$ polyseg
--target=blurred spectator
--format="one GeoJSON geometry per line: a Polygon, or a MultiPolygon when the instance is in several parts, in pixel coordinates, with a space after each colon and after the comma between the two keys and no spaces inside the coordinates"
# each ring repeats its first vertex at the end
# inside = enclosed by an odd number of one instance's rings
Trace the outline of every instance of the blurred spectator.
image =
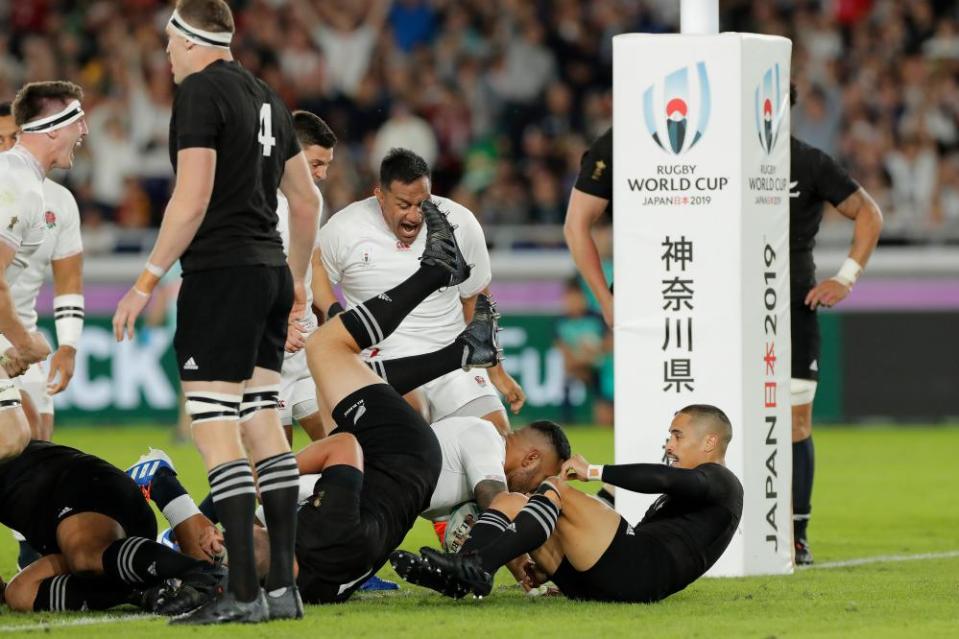
{"type": "Polygon", "coordinates": [[[611,337],[601,316],[589,311],[586,296],[578,279],[574,277],[567,282],[564,292],[564,316],[556,321],[556,346],[563,354],[566,376],[564,403],[567,421],[572,411],[573,395],[585,388],[595,397],[593,422],[602,425],[612,425],[611,397],[612,389],[611,370],[610,354],[612,350],[611,337]]]}

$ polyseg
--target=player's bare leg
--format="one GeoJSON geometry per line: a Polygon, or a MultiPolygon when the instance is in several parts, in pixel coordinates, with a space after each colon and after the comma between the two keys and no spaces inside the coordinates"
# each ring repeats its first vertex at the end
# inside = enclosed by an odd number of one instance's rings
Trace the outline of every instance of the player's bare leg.
{"type": "Polygon", "coordinates": [[[31,440],[31,430],[23,410],[20,391],[9,378],[5,370],[0,366],[0,461],[19,455],[31,440]]]}
{"type": "Polygon", "coordinates": [[[297,421],[311,441],[316,441],[328,436],[335,426],[328,410],[324,413],[322,409],[297,421]]]}
{"type": "Polygon", "coordinates": [[[271,618],[301,618],[303,613],[299,595],[296,590],[293,570],[296,529],[296,516],[299,473],[277,410],[278,395],[281,377],[279,372],[257,367],[245,387],[240,412],[243,441],[247,443],[247,451],[255,466],[260,499],[263,504],[267,527],[270,531],[270,567],[265,583],[271,618]]]}
{"type": "Polygon", "coordinates": [[[811,499],[814,475],[814,448],[812,436],[812,401],[792,406],[793,474],[792,478],[793,510],[793,522],[795,561],[798,565],[808,565],[814,562],[807,538],[807,528],[811,513],[811,499]]]}

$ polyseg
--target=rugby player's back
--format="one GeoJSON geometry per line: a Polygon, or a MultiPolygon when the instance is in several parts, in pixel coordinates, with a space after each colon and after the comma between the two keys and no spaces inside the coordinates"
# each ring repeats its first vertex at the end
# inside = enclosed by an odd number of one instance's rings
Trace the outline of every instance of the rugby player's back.
{"type": "Polygon", "coordinates": [[[184,272],[247,265],[281,266],[286,262],[277,228],[277,192],[286,162],[299,152],[289,111],[273,91],[236,62],[217,60],[202,70],[186,77],[177,89],[170,129],[170,148],[171,160],[176,170],[178,151],[190,148],[208,148],[216,151],[217,159],[212,194],[202,225],[182,258],[184,272]]]}

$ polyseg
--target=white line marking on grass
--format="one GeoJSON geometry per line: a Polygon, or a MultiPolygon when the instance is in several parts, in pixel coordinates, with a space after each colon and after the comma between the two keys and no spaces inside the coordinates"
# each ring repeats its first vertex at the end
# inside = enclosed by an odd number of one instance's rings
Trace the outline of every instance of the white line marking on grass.
{"type": "Polygon", "coordinates": [[[914,554],[908,555],[888,555],[869,557],[847,560],[814,564],[807,567],[798,567],[803,570],[812,569],[826,569],[850,567],[880,563],[940,559],[959,557],[959,550],[942,552],[914,554]]]}
{"type": "Polygon", "coordinates": [[[162,618],[156,615],[146,614],[130,614],[128,615],[111,616],[111,615],[95,617],[71,619],[59,621],[47,622],[43,622],[26,625],[18,625],[0,626],[0,633],[39,631],[45,631],[59,627],[67,627],[84,626],[119,623],[130,621],[142,621],[162,618]]]}

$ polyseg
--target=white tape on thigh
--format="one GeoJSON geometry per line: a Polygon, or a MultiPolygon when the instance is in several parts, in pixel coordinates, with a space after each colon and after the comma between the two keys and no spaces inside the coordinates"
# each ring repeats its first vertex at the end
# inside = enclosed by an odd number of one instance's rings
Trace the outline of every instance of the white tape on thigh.
{"type": "Polygon", "coordinates": [[[791,404],[794,406],[805,405],[813,402],[818,384],[815,380],[792,378],[790,383],[791,397],[791,404]]]}
{"type": "Polygon", "coordinates": [[[239,417],[239,409],[242,396],[222,393],[197,391],[186,393],[185,409],[191,417],[193,427],[206,422],[217,421],[236,421],[239,417]]]}
{"type": "Polygon", "coordinates": [[[19,408],[22,404],[21,399],[20,390],[17,388],[12,380],[0,380],[0,410],[19,408]]]}

